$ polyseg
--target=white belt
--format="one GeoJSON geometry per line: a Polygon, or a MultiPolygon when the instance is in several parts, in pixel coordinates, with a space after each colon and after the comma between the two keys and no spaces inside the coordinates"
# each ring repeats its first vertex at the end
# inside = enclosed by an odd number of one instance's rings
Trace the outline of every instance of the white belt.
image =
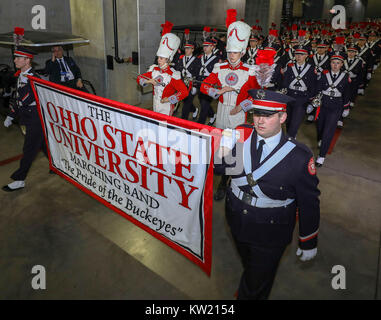
{"type": "Polygon", "coordinates": [[[269,208],[280,207],[284,206],[285,207],[294,201],[294,199],[280,200],[275,200],[268,198],[269,199],[263,198],[258,198],[250,195],[240,190],[236,185],[232,184],[231,187],[233,193],[237,198],[254,207],[263,208],[269,208]]]}
{"type": "Polygon", "coordinates": [[[334,97],[341,97],[342,95],[339,91],[337,92],[333,90],[326,90],[322,91],[323,94],[327,96],[334,97]]]}

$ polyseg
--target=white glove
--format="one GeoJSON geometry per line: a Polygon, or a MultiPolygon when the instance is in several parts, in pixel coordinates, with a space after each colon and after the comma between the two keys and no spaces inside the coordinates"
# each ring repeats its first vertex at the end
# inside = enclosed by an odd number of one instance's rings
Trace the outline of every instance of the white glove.
{"type": "Polygon", "coordinates": [[[309,114],[313,111],[314,107],[310,104],[308,104],[306,111],[307,114],[309,114]]]}
{"type": "Polygon", "coordinates": [[[303,250],[299,248],[298,247],[296,254],[298,256],[300,256],[300,260],[303,261],[307,261],[311,260],[316,256],[317,252],[317,248],[312,249],[308,250],[303,250]]]}
{"type": "Polygon", "coordinates": [[[358,89],[358,94],[363,95],[364,95],[364,89],[362,88],[360,89],[358,89]]]}
{"type": "Polygon", "coordinates": [[[192,87],[191,92],[192,95],[196,95],[197,92],[197,88],[196,87],[192,87]]]}
{"type": "Polygon", "coordinates": [[[350,111],[349,109],[345,109],[344,111],[343,109],[342,117],[344,117],[344,118],[348,116],[350,111]]]}
{"type": "Polygon", "coordinates": [[[11,126],[12,124],[13,118],[9,116],[7,116],[4,122],[4,126],[7,128],[11,126]]]}
{"type": "Polygon", "coordinates": [[[367,78],[366,76],[367,80],[369,80],[371,79],[371,73],[367,73],[367,78]]]}

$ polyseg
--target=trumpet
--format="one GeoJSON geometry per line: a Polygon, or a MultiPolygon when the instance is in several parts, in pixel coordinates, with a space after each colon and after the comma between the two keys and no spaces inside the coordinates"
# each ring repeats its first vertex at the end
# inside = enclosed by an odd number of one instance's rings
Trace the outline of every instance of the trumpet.
{"type": "Polygon", "coordinates": [[[319,92],[318,95],[313,98],[311,103],[313,107],[317,108],[318,107],[321,105],[321,102],[323,94],[322,92],[319,92]]]}

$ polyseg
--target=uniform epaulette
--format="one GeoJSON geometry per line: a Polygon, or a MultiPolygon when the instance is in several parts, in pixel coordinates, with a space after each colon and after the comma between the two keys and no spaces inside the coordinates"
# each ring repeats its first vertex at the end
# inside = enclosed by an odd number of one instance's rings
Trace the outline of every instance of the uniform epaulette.
{"type": "Polygon", "coordinates": [[[249,71],[254,70],[255,70],[255,66],[257,65],[250,65],[246,63],[243,63],[243,65],[244,67],[249,69],[249,71]]]}
{"type": "Polygon", "coordinates": [[[291,62],[291,63],[286,64],[291,67],[294,66],[294,63],[291,62]]]}
{"type": "Polygon", "coordinates": [[[322,72],[322,73],[326,74],[330,71],[328,69],[324,69],[322,72]]]}
{"type": "Polygon", "coordinates": [[[197,55],[197,58],[201,59],[202,55],[201,53],[198,57],[197,55]]]}
{"type": "Polygon", "coordinates": [[[148,70],[148,72],[149,72],[153,71],[157,66],[158,68],[158,65],[154,64],[150,66],[148,70]]]}
{"type": "Polygon", "coordinates": [[[184,59],[182,58],[186,55],[181,55],[179,58],[180,59],[184,59]]]}
{"type": "Polygon", "coordinates": [[[172,71],[172,75],[171,75],[173,79],[177,80],[181,79],[181,73],[173,68],[171,66],[170,70],[172,71]]]}

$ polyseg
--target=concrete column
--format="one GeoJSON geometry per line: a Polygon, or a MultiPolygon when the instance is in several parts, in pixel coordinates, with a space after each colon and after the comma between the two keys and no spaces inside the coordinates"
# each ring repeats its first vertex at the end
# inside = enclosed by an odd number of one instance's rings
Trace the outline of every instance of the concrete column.
{"type": "Polygon", "coordinates": [[[105,38],[103,12],[103,0],[83,0],[79,1],[75,0],[70,0],[70,7],[72,22],[72,30],[73,34],[77,34],[89,39],[91,41],[89,45],[74,47],[75,59],[81,70],[83,79],[89,79],[92,83],[97,91],[97,95],[105,96],[106,90],[105,53],[105,38]]]}
{"type": "Polygon", "coordinates": [[[271,23],[273,23],[273,21],[276,25],[276,29],[280,30],[280,25],[281,21],[283,4],[283,0],[270,0],[268,17],[268,23],[267,30],[271,27],[271,23]]]}
{"type": "Polygon", "coordinates": [[[138,0],[138,19],[139,57],[139,65],[140,73],[145,72],[149,66],[153,64],[161,37],[161,29],[160,25],[165,22],[165,0],[138,0]]]}
{"type": "MultiPolygon", "coordinates": [[[[107,88],[106,89],[106,97],[125,103],[136,105],[139,101],[139,90],[134,79],[138,76],[133,72],[138,72],[138,66],[130,63],[117,63],[114,58],[113,66],[113,70],[106,69],[107,88]]],[[[132,56],[132,52],[138,52],[138,47],[137,0],[116,0],[117,14],[118,39],[119,55],[120,58],[127,58],[132,56]]],[[[112,1],[108,0],[103,0],[104,17],[105,47],[106,55],[115,56],[114,30],[113,11],[112,1]]]]}
{"type": "Polygon", "coordinates": [[[335,1],[333,0],[324,0],[324,3],[321,17],[323,18],[321,19],[326,19],[331,20],[332,15],[331,15],[329,11],[330,11],[335,4],[335,1]]]}

